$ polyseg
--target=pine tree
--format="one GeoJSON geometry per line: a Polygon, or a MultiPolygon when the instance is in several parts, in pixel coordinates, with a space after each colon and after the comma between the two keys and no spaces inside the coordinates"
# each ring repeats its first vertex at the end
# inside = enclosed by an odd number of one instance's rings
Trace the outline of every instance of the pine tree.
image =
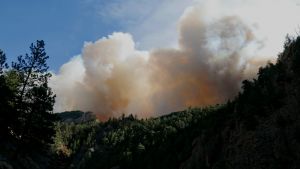
{"type": "Polygon", "coordinates": [[[8,66],[6,62],[6,56],[2,50],[0,50],[0,74],[2,77],[3,73],[3,69],[8,68],[8,66]]]}
{"type": "Polygon", "coordinates": [[[35,146],[35,147],[46,145],[51,142],[51,138],[54,133],[54,129],[53,124],[55,117],[53,113],[53,107],[55,100],[55,96],[51,90],[48,86],[48,80],[52,75],[48,72],[48,68],[46,60],[50,57],[46,55],[44,41],[37,41],[36,44],[31,44],[30,49],[31,53],[24,56],[19,56],[17,62],[13,62],[12,67],[12,71],[17,73],[19,80],[18,90],[16,96],[16,109],[18,117],[20,127],[16,128],[17,137],[21,142],[23,144],[31,144],[35,146]]]}
{"type": "Polygon", "coordinates": [[[0,140],[6,139],[9,133],[9,124],[11,121],[9,107],[9,102],[11,94],[11,93],[5,79],[4,70],[4,69],[8,68],[7,64],[6,63],[6,57],[3,51],[1,49],[0,52],[0,140]]]}

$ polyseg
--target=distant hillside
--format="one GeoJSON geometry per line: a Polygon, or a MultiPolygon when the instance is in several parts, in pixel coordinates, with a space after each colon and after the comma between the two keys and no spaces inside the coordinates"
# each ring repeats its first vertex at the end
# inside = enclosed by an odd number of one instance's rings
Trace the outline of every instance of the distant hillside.
{"type": "MultiPolygon", "coordinates": [[[[300,168],[300,37],[295,39],[287,38],[284,51],[279,56],[276,64],[270,63],[259,70],[257,79],[243,81],[242,89],[235,99],[225,104],[202,108],[192,108],[157,118],[144,119],[140,120],[132,116],[111,119],[104,123],[82,120],[78,123],[57,122],[56,135],[53,146],[53,150],[56,155],[53,160],[52,168],[84,168],[119,169],[124,168],[137,169],[172,168],[192,169],[196,168],[207,169],[293,169],[300,168]]],[[[78,112],[69,112],[61,115],[63,119],[81,119],[82,114],[78,112]]]]}
{"type": "MultiPolygon", "coordinates": [[[[36,111],[36,107],[44,109],[45,105],[38,96],[38,106],[27,108],[21,113],[33,111],[34,119],[21,116],[12,119],[21,123],[24,118],[29,125],[17,126],[3,124],[10,118],[2,118],[2,133],[0,137],[0,169],[118,169],[296,169],[300,168],[300,37],[294,39],[288,37],[284,45],[284,50],[279,56],[276,64],[269,63],[264,67],[259,69],[257,78],[243,81],[241,90],[234,99],[223,104],[200,108],[194,107],[186,110],[155,118],[139,119],[132,115],[112,118],[105,122],[98,121],[93,113],[76,111],[55,114],[36,111]],[[26,134],[22,132],[17,133],[13,131],[24,131],[23,127],[31,127],[26,134]],[[49,134],[44,141],[39,138],[45,134],[49,134]],[[39,118],[43,115],[48,115],[47,118],[39,118]],[[30,131],[38,131],[34,133],[30,131]]],[[[11,99],[1,97],[1,104],[8,107],[0,107],[9,114],[9,108],[15,99],[9,95],[4,95],[11,99]]],[[[5,84],[7,74],[1,76],[2,91],[9,91],[10,83],[5,84]]],[[[12,106],[12,112],[20,110],[12,106]]],[[[48,104],[49,112],[53,107],[48,104]]]]}
{"type": "Polygon", "coordinates": [[[65,122],[71,122],[78,123],[91,121],[96,119],[96,117],[93,113],[89,112],[75,111],[68,111],[64,112],[58,113],[56,115],[58,116],[60,121],[65,122]]]}

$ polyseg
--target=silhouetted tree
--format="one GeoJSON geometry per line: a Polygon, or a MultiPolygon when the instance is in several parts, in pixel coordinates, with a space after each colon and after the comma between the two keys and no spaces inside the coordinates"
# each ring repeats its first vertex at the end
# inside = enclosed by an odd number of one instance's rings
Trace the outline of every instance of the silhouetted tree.
{"type": "Polygon", "coordinates": [[[2,77],[3,69],[8,68],[8,66],[6,62],[6,56],[2,50],[0,50],[0,74],[2,77]]]}
{"type": "Polygon", "coordinates": [[[6,57],[3,51],[0,50],[0,141],[8,135],[9,127],[9,123],[11,122],[11,118],[9,116],[9,102],[11,95],[11,93],[5,79],[4,70],[4,69],[8,68],[6,61],[6,57]]]}
{"type": "Polygon", "coordinates": [[[51,137],[54,133],[53,122],[56,119],[52,112],[55,100],[55,96],[51,90],[48,86],[48,79],[52,76],[48,71],[48,67],[45,61],[50,57],[46,55],[44,45],[45,47],[44,41],[37,41],[36,44],[31,44],[30,48],[31,52],[30,54],[25,54],[25,56],[19,56],[17,62],[13,62],[12,67],[12,71],[16,73],[18,77],[19,81],[17,93],[16,104],[16,109],[18,116],[19,123],[19,128],[16,129],[17,137],[23,144],[46,145],[51,142],[51,137]]]}

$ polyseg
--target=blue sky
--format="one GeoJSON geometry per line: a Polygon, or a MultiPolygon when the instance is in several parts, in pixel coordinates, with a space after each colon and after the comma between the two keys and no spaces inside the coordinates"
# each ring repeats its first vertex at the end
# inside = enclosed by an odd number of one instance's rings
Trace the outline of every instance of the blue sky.
{"type": "Polygon", "coordinates": [[[160,23],[173,22],[180,16],[184,9],[191,1],[181,2],[177,0],[172,3],[169,1],[161,2],[157,0],[127,0],[126,2],[122,0],[48,0],[44,1],[38,0],[2,0],[0,7],[0,49],[4,50],[8,58],[9,62],[13,60],[19,55],[29,51],[29,45],[37,40],[44,40],[46,44],[46,49],[50,58],[48,62],[50,69],[56,72],[62,64],[66,62],[72,57],[81,53],[81,50],[85,41],[94,41],[100,38],[119,31],[131,33],[137,41],[144,41],[144,45],[140,45],[141,48],[148,48],[152,44],[147,40],[142,40],[146,37],[142,31],[147,31],[152,39],[151,32],[157,29],[163,31],[162,24],[149,27],[145,21],[160,23]],[[166,12],[169,6],[176,9],[174,10],[169,10],[168,17],[162,16],[163,12],[157,12],[163,7],[166,12]],[[166,18],[166,20],[160,18],[166,18]]]}
{"type": "Polygon", "coordinates": [[[36,40],[43,39],[46,43],[46,48],[47,52],[50,57],[49,62],[51,69],[57,70],[61,64],[65,63],[72,56],[80,53],[84,41],[92,41],[96,39],[112,32],[121,30],[121,26],[117,22],[115,23],[103,22],[93,11],[93,6],[78,0],[56,0],[50,1],[30,0],[28,1],[9,1],[1,2],[0,9],[0,18],[1,22],[0,35],[0,48],[5,51],[9,60],[27,51],[30,44],[36,40]]]}
{"type": "Polygon", "coordinates": [[[260,53],[263,55],[276,55],[281,48],[284,38],[287,33],[292,34],[296,32],[300,22],[300,0],[242,0],[145,0],[35,0],[1,0],[0,9],[0,49],[4,50],[10,62],[19,55],[27,52],[31,43],[41,39],[45,41],[47,53],[50,57],[48,63],[52,71],[57,72],[62,65],[70,60],[73,56],[81,54],[81,51],[85,42],[93,42],[104,37],[106,37],[114,32],[128,32],[133,36],[137,49],[142,50],[148,50],[167,47],[174,47],[178,46],[177,24],[185,10],[190,6],[204,6],[202,19],[212,20],[228,15],[232,15],[240,17],[243,21],[253,29],[257,39],[263,42],[264,46],[260,53]]]}
{"type": "MultiPolygon", "coordinates": [[[[95,106],[102,107],[101,102],[108,106],[115,102],[122,102],[124,94],[130,102],[128,106],[115,110],[121,112],[126,109],[129,113],[144,109],[142,102],[156,105],[157,110],[164,112],[177,111],[177,108],[164,111],[160,108],[165,107],[164,100],[171,100],[168,98],[182,98],[179,90],[164,90],[165,84],[178,84],[172,81],[173,77],[178,75],[171,70],[165,69],[170,75],[170,82],[160,79],[164,83],[156,84],[150,72],[154,71],[156,76],[161,74],[154,69],[161,66],[158,62],[148,62],[146,58],[156,57],[160,61],[170,63],[177,63],[176,57],[171,56],[175,54],[185,53],[187,58],[197,58],[188,54],[196,53],[201,59],[203,49],[216,48],[216,57],[211,60],[217,62],[224,54],[218,44],[218,40],[203,44],[201,40],[204,31],[205,38],[211,39],[209,32],[223,32],[230,24],[221,20],[225,18],[236,18],[250,34],[246,37],[253,40],[240,51],[241,58],[239,64],[244,64],[248,72],[256,72],[256,66],[264,64],[266,60],[275,60],[277,54],[281,51],[286,34],[294,34],[300,31],[300,0],[42,0],[1,0],[0,7],[0,48],[6,52],[9,62],[16,59],[18,55],[28,52],[31,43],[37,40],[44,40],[46,44],[46,49],[50,58],[48,62],[53,75],[49,83],[57,97],[55,112],[77,109],[96,112],[95,106]],[[161,87],[162,91],[170,91],[171,95],[158,92],[152,86],[161,87]],[[116,80],[111,86],[105,81],[108,77],[116,80]],[[111,74],[113,70],[117,70],[118,74],[111,74]],[[115,96],[121,90],[123,95],[115,96]],[[124,58],[130,58],[126,62],[122,62],[124,58]],[[186,52],[189,47],[195,50],[186,52]],[[152,52],[154,50],[159,53],[152,52]]],[[[242,33],[233,35],[228,32],[223,36],[228,38],[229,42],[234,42],[235,38],[244,37],[242,33]]],[[[215,72],[215,68],[223,70],[222,67],[211,66],[208,70],[215,72]]],[[[189,70],[183,74],[190,77],[189,70]]],[[[204,64],[212,58],[205,58],[204,64]]],[[[225,48],[228,41],[223,41],[225,48]]],[[[192,99],[195,93],[190,93],[192,99]]],[[[216,37],[220,36],[224,34],[216,34],[216,37]]],[[[178,86],[181,90],[185,87],[178,86]]],[[[212,76],[211,79],[219,79],[212,76]]]]}

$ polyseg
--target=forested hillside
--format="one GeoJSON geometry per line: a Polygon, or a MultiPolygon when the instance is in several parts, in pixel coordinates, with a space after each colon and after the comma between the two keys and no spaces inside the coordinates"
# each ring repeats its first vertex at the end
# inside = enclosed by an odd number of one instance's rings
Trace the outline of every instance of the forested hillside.
{"type": "MultiPolygon", "coordinates": [[[[29,135],[24,141],[20,134],[16,135],[15,131],[24,134],[24,129],[19,131],[18,124],[29,126],[34,125],[35,121],[31,123],[10,123],[5,119],[11,116],[2,113],[11,110],[17,110],[16,117],[25,109],[14,109],[20,104],[13,105],[6,103],[8,98],[14,97],[9,94],[2,96],[2,91],[11,91],[6,88],[8,72],[1,68],[1,129],[1,133],[0,168],[57,168],[118,169],[126,168],[135,169],[154,169],[158,168],[165,169],[173,169],[177,168],[188,169],[200,168],[205,169],[296,169],[300,167],[300,37],[287,39],[284,45],[284,51],[280,53],[276,64],[270,63],[264,67],[259,69],[257,78],[243,81],[241,90],[234,99],[223,104],[200,108],[189,108],[180,112],[175,112],[168,115],[155,118],[139,119],[131,115],[118,118],[112,118],[105,122],[98,121],[92,113],[85,113],[78,111],[56,114],[56,119],[46,121],[52,124],[47,133],[51,133],[51,128],[56,132],[52,136],[52,142],[48,141],[48,135],[42,137],[45,141],[41,142],[43,146],[32,150],[28,147],[34,147],[31,141],[38,137],[37,135],[29,135]],[[9,105],[7,109],[2,107],[9,105]],[[27,147],[22,149],[20,145],[27,147]]],[[[48,115],[54,115],[47,110],[41,109],[48,115]]],[[[49,91],[44,82],[43,91],[49,91]]],[[[45,98],[52,98],[51,92],[45,98]]],[[[15,103],[11,99],[9,103],[15,103]]],[[[33,105],[39,105],[35,101],[33,105]]]]}
{"type": "Polygon", "coordinates": [[[227,168],[253,168],[257,169],[276,168],[300,168],[300,115],[300,92],[300,37],[296,39],[287,38],[284,51],[279,56],[276,64],[270,63],[259,70],[257,78],[243,81],[241,92],[237,94],[236,98],[223,104],[204,108],[191,108],[162,117],[139,120],[132,116],[115,119],[111,119],[107,122],[101,123],[94,121],[68,124],[59,122],[56,129],[55,149],[60,159],[65,162],[63,168],[172,168],[182,168],[186,169],[197,168],[218,168],[222,169],[227,168]]]}

